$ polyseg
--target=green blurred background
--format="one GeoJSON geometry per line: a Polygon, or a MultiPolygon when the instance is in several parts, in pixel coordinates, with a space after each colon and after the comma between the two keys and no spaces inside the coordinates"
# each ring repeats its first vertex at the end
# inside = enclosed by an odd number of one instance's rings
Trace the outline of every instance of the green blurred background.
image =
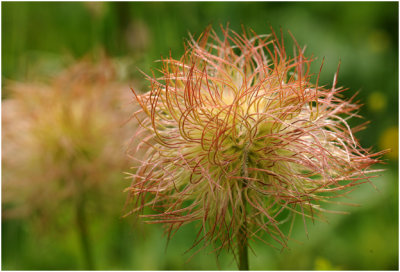
{"type": "MultiPolygon", "coordinates": [[[[275,30],[282,29],[288,49],[293,45],[287,30],[291,31],[299,44],[307,46],[306,55],[314,55],[317,59],[312,69],[318,72],[323,56],[325,60],[320,82],[330,87],[340,60],[341,64],[338,84],[350,89],[344,94],[349,97],[359,90],[358,98],[363,105],[360,114],[372,122],[367,129],[356,134],[363,146],[372,147],[374,151],[391,148],[391,152],[384,156],[386,171],[373,180],[378,190],[367,184],[352,193],[348,201],[360,204],[360,207],[339,207],[343,210],[349,211],[351,215],[328,215],[329,223],[308,222],[309,238],[305,235],[301,219],[296,224],[289,250],[279,251],[258,242],[252,244],[255,254],[250,254],[250,268],[261,270],[279,269],[292,270],[334,269],[381,270],[398,269],[398,2],[392,2],[278,3],[254,2],[250,3],[206,2],[197,3],[159,2],[144,3],[138,2],[74,2],[53,3],[2,2],[2,90],[7,81],[24,81],[53,75],[77,59],[88,55],[95,58],[103,50],[113,58],[127,60],[130,64],[125,72],[126,76],[136,82],[135,89],[146,91],[146,84],[137,68],[147,73],[159,64],[153,62],[171,51],[173,57],[179,57],[183,52],[183,43],[190,33],[198,36],[210,23],[217,29],[229,21],[230,28],[240,32],[242,24],[260,34],[269,33],[271,25],[275,30]]],[[[194,252],[185,253],[196,237],[196,223],[183,227],[167,245],[161,225],[145,225],[131,217],[123,219],[103,214],[90,217],[90,228],[96,268],[104,270],[176,270],[187,269],[194,270],[237,269],[232,256],[222,252],[217,261],[210,249],[203,250],[188,260],[194,252]]],[[[48,225],[45,231],[38,231],[32,219],[2,219],[2,269],[36,269],[85,269],[75,228],[68,226],[68,214],[60,214],[61,221],[67,224],[61,231],[48,225]]],[[[129,185],[121,176],[121,189],[129,185]]],[[[2,98],[7,99],[8,94],[3,90],[2,98]]],[[[122,203],[126,196],[121,192],[120,198],[122,203]]],[[[359,124],[361,120],[353,120],[351,124],[359,124]]]]}

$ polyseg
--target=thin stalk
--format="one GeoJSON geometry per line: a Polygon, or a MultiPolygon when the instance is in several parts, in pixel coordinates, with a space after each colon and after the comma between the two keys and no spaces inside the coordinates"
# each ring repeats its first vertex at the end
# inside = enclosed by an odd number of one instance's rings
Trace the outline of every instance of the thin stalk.
{"type": "Polygon", "coordinates": [[[77,202],[76,209],[76,222],[77,224],[79,237],[83,255],[85,260],[86,270],[93,270],[95,269],[92,252],[89,237],[89,231],[88,231],[86,215],[85,210],[85,202],[83,198],[84,197],[80,197],[77,202]]]}
{"type": "MultiPolygon", "coordinates": [[[[244,221],[241,226],[239,230],[238,243],[239,263],[239,270],[249,270],[248,255],[248,248],[247,229],[247,225],[246,214],[245,210],[247,205],[246,204],[245,200],[243,198],[244,204],[244,211],[243,213],[244,217],[244,221]]],[[[244,193],[242,191],[242,197],[244,197],[244,193]]]]}
{"type": "MultiPolygon", "coordinates": [[[[246,212],[247,206],[247,202],[245,196],[245,191],[247,187],[247,180],[243,178],[241,186],[241,197],[243,204],[242,216],[244,220],[239,230],[238,241],[239,266],[239,270],[249,270],[248,253],[248,246],[247,223],[247,216],[246,212]]],[[[248,149],[249,145],[247,145],[244,151],[243,156],[242,170],[242,174],[246,179],[248,176],[248,166],[247,168],[248,160],[248,149]]]]}

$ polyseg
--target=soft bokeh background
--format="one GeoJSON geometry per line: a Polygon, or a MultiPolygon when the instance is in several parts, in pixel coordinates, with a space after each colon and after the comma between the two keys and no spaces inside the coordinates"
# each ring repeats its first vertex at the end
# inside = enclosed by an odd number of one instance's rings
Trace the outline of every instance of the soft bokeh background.
{"type": "MultiPolygon", "coordinates": [[[[229,22],[232,29],[240,32],[242,24],[260,34],[269,33],[271,25],[275,30],[282,29],[288,49],[293,45],[286,30],[291,30],[300,45],[307,45],[306,55],[314,55],[317,59],[313,68],[316,73],[324,56],[325,60],[320,82],[330,86],[340,60],[339,84],[350,89],[344,94],[349,97],[359,90],[358,98],[364,105],[359,113],[371,122],[367,129],[356,134],[363,146],[372,147],[374,151],[391,148],[391,152],[384,156],[386,171],[372,181],[378,189],[366,184],[351,194],[347,202],[359,203],[360,207],[339,207],[343,210],[349,211],[351,215],[328,215],[329,223],[308,221],[309,239],[305,234],[301,219],[296,224],[289,250],[277,251],[257,242],[252,244],[255,254],[250,254],[250,268],[259,270],[282,269],[288,270],[297,269],[310,270],[314,269],[379,270],[398,269],[398,2],[337,3],[214,3],[210,2],[194,3],[148,3],[132,2],[115,3],[101,2],[40,3],[2,2],[2,100],[7,100],[9,95],[3,87],[9,82],[34,80],[54,75],[83,56],[95,58],[104,50],[108,56],[128,64],[121,73],[135,82],[135,89],[146,91],[146,84],[137,68],[147,72],[159,65],[153,61],[170,53],[177,58],[183,53],[183,43],[189,32],[197,36],[210,23],[216,28],[229,22]]],[[[167,245],[161,225],[145,225],[131,217],[123,219],[103,213],[91,216],[89,225],[96,268],[122,270],[237,269],[231,255],[222,253],[217,261],[210,249],[200,252],[188,261],[194,252],[185,253],[196,236],[196,224],[184,226],[167,245]]],[[[2,269],[85,269],[77,232],[69,220],[68,210],[56,215],[58,222],[67,224],[62,228],[53,228],[50,222],[45,231],[38,231],[36,221],[30,217],[15,219],[2,218],[2,269]]],[[[121,204],[126,195],[122,193],[109,201],[120,199],[121,204]]],[[[120,176],[121,190],[129,184],[120,176]]],[[[351,124],[359,124],[363,120],[353,120],[351,124]]]]}

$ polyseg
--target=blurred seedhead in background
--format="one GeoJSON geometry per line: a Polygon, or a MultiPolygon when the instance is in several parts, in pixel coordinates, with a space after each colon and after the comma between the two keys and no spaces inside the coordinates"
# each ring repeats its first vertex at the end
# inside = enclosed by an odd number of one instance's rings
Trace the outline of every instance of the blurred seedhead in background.
{"type": "MultiPolygon", "coordinates": [[[[123,122],[129,115],[125,109],[129,100],[129,83],[118,81],[118,64],[103,56],[97,64],[85,59],[78,62],[47,82],[9,82],[6,87],[10,97],[2,103],[2,135],[3,139],[2,166],[3,171],[2,180],[3,217],[28,217],[39,219],[41,229],[45,232],[50,228],[63,227],[57,224],[61,218],[67,216],[66,210],[75,217],[87,261],[87,268],[93,268],[87,222],[90,218],[89,213],[101,212],[102,216],[120,213],[122,205],[119,196],[123,186],[123,172],[127,167],[124,154],[124,142],[128,137],[128,125],[123,127],[123,122]]],[[[72,222],[64,222],[65,227],[69,227],[72,222]]]]}

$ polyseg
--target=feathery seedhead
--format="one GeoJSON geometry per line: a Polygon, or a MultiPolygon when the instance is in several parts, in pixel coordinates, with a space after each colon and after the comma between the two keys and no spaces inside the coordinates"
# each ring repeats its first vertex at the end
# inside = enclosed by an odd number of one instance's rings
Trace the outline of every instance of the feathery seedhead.
{"type": "Polygon", "coordinates": [[[351,99],[346,101],[341,97],[342,88],[336,87],[337,77],[336,73],[332,88],[327,89],[318,85],[319,74],[315,84],[311,82],[310,65],[313,60],[304,56],[303,51],[296,42],[294,57],[287,55],[283,43],[272,29],[272,34],[259,36],[252,32],[240,35],[231,30],[222,28],[222,39],[210,27],[196,40],[191,38],[181,59],[176,60],[171,57],[162,60],[161,77],[147,77],[151,84],[149,92],[139,95],[134,91],[135,98],[140,107],[134,114],[141,126],[133,138],[139,140],[131,151],[145,150],[143,160],[135,158],[138,163],[137,171],[132,174],[133,184],[127,189],[135,206],[131,212],[141,211],[149,206],[155,213],[140,215],[152,223],[166,223],[170,234],[184,224],[194,221],[202,222],[196,244],[204,239],[206,245],[212,243],[218,249],[235,247],[243,225],[248,238],[262,238],[264,232],[285,247],[288,237],[280,228],[281,224],[299,214],[303,219],[319,217],[321,210],[320,203],[349,192],[348,188],[367,181],[373,171],[367,168],[378,161],[377,157],[382,153],[371,154],[360,146],[352,133],[359,128],[351,129],[346,121],[360,107],[351,99]]]}

